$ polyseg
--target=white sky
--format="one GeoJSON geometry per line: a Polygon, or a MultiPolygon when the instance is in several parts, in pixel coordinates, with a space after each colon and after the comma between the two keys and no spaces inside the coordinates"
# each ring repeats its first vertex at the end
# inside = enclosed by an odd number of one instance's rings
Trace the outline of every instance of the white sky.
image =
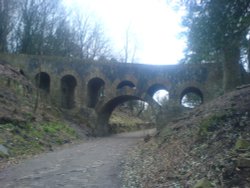
{"type": "MultiPolygon", "coordinates": [[[[135,61],[139,63],[154,64],[176,64],[183,56],[183,50],[185,46],[185,42],[184,39],[178,39],[178,35],[183,30],[180,25],[182,13],[175,13],[165,2],[165,0],[65,0],[66,4],[76,7],[85,14],[101,22],[104,27],[107,36],[112,42],[117,54],[123,51],[126,39],[126,31],[129,30],[129,45],[131,49],[136,48],[135,57],[135,61]]],[[[132,57],[132,49],[130,57],[132,57]]]]}

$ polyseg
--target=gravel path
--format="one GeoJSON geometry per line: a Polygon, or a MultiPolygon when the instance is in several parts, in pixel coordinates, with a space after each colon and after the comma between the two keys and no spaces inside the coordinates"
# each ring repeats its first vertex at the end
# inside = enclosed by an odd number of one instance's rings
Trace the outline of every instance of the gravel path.
{"type": "Polygon", "coordinates": [[[147,134],[152,132],[155,130],[148,130],[144,131],[141,131],[116,135],[110,137],[93,139],[84,143],[57,151],[40,155],[33,159],[24,161],[19,165],[5,169],[4,171],[0,172],[0,188],[55,188],[60,187],[75,188],[117,188],[121,187],[119,176],[120,170],[119,165],[127,150],[129,148],[134,145],[147,134]]]}

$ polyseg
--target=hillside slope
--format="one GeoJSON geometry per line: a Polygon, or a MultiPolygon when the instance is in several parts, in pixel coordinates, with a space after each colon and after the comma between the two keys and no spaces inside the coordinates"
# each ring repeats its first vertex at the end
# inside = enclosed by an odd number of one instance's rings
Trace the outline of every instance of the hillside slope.
{"type": "Polygon", "coordinates": [[[124,169],[123,175],[124,187],[172,187],[183,187],[187,188],[191,187],[198,188],[221,187],[235,187],[245,188],[250,187],[250,86],[243,86],[235,91],[231,92],[197,108],[170,123],[166,123],[165,128],[159,132],[156,136],[146,143],[142,143],[132,150],[123,165],[124,169]]]}
{"type": "Polygon", "coordinates": [[[0,62],[0,169],[5,166],[11,163],[15,163],[18,159],[27,157],[28,155],[32,155],[49,150],[53,150],[53,148],[66,143],[70,143],[78,139],[79,137],[77,130],[72,128],[67,121],[65,121],[60,111],[47,103],[43,97],[39,96],[38,90],[32,84],[21,71],[3,62],[0,62]]]}

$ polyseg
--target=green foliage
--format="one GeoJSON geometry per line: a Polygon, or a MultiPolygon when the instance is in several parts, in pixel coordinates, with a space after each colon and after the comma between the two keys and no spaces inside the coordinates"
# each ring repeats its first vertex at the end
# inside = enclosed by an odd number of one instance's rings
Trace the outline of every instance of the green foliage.
{"type": "Polygon", "coordinates": [[[201,138],[205,138],[210,135],[213,131],[217,129],[220,123],[221,122],[225,119],[225,115],[223,114],[219,115],[213,115],[207,118],[203,119],[201,123],[200,124],[198,132],[198,136],[201,138]]]}
{"type": "Polygon", "coordinates": [[[77,134],[74,129],[63,123],[57,122],[47,122],[49,123],[37,124],[30,124],[32,123],[24,124],[13,124],[15,123],[0,124],[0,144],[4,145],[5,147],[9,149],[10,157],[22,155],[33,154],[49,149],[54,145],[59,145],[70,142],[73,140],[77,139],[77,134]]]}
{"type": "Polygon", "coordinates": [[[191,3],[191,1],[187,1],[188,14],[184,20],[184,25],[189,28],[188,33],[188,53],[190,57],[200,62],[203,60],[207,61],[216,60],[214,61],[222,60],[221,54],[224,48],[229,47],[234,43],[238,43],[247,38],[245,38],[249,30],[250,20],[250,16],[249,9],[250,5],[248,0],[238,0],[226,1],[228,0],[214,1],[207,0],[203,1],[191,3]]]}
{"type": "Polygon", "coordinates": [[[199,180],[194,186],[193,188],[210,188],[214,187],[210,181],[209,182],[206,178],[202,178],[204,179],[199,180]]]}
{"type": "Polygon", "coordinates": [[[232,0],[230,1],[226,0],[214,1],[216,0],[195,1],[187,0],[187,7],[188,13],[184,20],[184,24],[187,28],[188,45],[184,62],[201,63],[205,63],[210,62],[223,64],[223,88],[225,92],[233,90],[238,85],[242,84],[242,80],[241,71],[239,63],[241,58],[240,54],[243,49],[248,52],[248,59],[250,55],[249,45],[242,45],[245,44],[249,44],[250,40],[248,36],[250,31],[250,5],[249,0],[232,0]]]}
{"type": "Polygon", "coordinates": [[[245,149],[246,150],[250,148],[250,142],[247,140],[242,139],[238,139],[235,144],[235,148],[236,150],[240,150],[243,149],[244,150],[245,149]]]}
{"type": "Polygon", "coordinates": [[[123,112],[115,111],[112,115],[109,122],[110,122],[111,130],[112,133],[116,133],[127,132],[138,130],[142,127],[139,126],[144,124],[144,121],[137,117],[132,115],[129,115],[123,112]]]}

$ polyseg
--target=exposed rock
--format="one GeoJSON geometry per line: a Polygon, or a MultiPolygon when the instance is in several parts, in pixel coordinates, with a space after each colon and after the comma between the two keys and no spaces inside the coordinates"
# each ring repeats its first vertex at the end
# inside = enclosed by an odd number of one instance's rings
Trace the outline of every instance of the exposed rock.
{"type": "Polygon", "coordinates": [[[9,156],[9,153],[7,148],[1,144],[0,145],[0,153],[2,153],[7,156],[9,156]]]}

